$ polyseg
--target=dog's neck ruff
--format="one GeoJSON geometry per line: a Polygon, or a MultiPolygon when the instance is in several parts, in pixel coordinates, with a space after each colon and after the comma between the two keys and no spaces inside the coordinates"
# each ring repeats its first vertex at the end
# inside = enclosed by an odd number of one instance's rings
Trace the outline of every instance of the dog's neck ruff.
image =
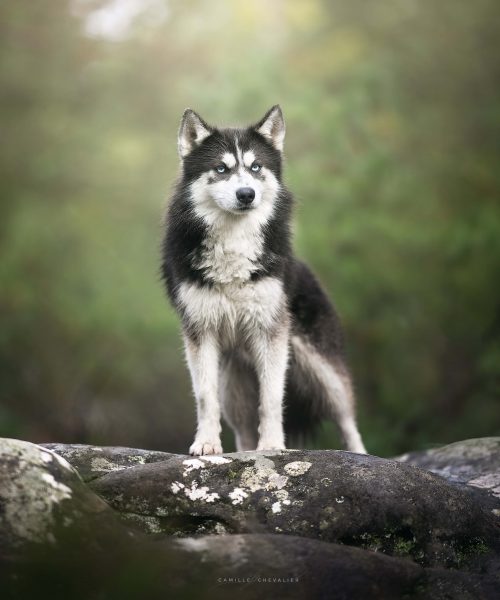
{"type": "MultiPolygon", "coordinates": [[[[241,284],[251,281],[252,274],[259,270],[259,263],[264,251],[264,226],[271,220],[274,210],[275,192],[272,197],[265,198],[259,207],[243,214],[232,214],[219,208],[207,197],[201,203],[199,195],[193,203],[195,215],[202,219],[206,227],[206,232],[199,249],[192,261],[192,266],[196,269],[202,271],[204,277],[208,282],[218,285],[241,284]]],[[[195,188],[193,196],[200,191],[195,188]]]]}
{"type": "Polygon", "coordinates": [[[243,215],[224,215],[209,227],[194,261],[194,267],[203,271],[204,276],[210,283],[219,284],[243,283],[250,280],[252,275],[258,268],[258,262],[262,255],[264,243],[262,225],[251,213],[243,215]]]}

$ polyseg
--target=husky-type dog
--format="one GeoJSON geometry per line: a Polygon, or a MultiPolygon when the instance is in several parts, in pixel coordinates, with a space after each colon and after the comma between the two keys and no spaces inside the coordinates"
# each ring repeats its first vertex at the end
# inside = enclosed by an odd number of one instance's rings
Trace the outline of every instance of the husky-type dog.
{"type": "Polygon", "coordinates": [[[237,450],[285,449],[285,432],[297,440],[326,417],[335,419],[348,450],[360,453],[366,452],[356,425],[352,384],[343,354],[342,332],[336,312],[308,267],[293,256],[290,241],[290,222],[293,198],[282,182],[282,156],[285,128],[281,108],[276,105],[256,124],[246,128],[221,129],[209,125],[190,108],[184,112],[178,137],[182,172],[169,206],[163,250],[162,270],[170,299],[181,317],[186,354],[197,406],[198,428],[189,452],[193,455],[221,454],[221,412],[234,432],[237,450]]]}

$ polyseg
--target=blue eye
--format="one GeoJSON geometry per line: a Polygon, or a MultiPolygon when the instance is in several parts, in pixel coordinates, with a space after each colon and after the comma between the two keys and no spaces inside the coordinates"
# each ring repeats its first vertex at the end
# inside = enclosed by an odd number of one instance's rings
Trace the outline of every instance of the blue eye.
{"type": "Polygon", "coordinates": [[[251,169],[253,172],[257,172],[260,171],[261,167],[262,166],[257,163],[253,163],[251,167],[251,169]]]}
{"type": "Polygon", "coordinates": [[[226,166],[221,164],[216,167],[216,170],[217,172],[222,174],[223,173],[226,171],[226,166]]]}

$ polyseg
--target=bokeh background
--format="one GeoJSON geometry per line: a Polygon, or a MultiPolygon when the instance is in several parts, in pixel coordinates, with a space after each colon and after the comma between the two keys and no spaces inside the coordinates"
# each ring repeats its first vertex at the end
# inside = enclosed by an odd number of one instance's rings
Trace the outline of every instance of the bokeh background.
{"type": "MultiPolygon", "coordinates": [[[[18,0],[0,5],[1,193],[0,248],[0,435],[32,440],[124,445],[186,452],[194,429],[194,409],[176,316],[167,303],[159,275],[159,249],[166,198],[178,171],[175,136],[184,107],[196,108],[209,122],[231,125],[255,121],[275,102],[281,103],[287,122],[286,181],[297,197],[295,244],[298,255],[309,261],[334,299],[346,327],[350,359],[358,391],[360,425],[369,451],[384,456],[470,437],[500,434],[500,13],[497,0],[344,0],[246,0],[18,0]]],[[[334,428],[327,423],[311,447],[337,447],[334,428]]],[[[226,431],[225,449],[234,447],[226,431]]]]}

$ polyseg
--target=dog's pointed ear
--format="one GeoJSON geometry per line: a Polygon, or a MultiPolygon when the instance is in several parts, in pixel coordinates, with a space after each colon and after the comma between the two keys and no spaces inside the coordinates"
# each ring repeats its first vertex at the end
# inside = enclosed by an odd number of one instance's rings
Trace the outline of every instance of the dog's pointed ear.
{"type": "Polygon", "coordinates": [[[285,124],[282,111],[279,105],[274,105],[254,127],[255,130],[271,142],[271,143],[277,150],[282,151],[283,149],[285,134],[285,124]]]}
{"type": "Polygon", "coordinates": [[[183,114],[178,135],[178,149],[181,159],[185,157],[208,136],[213,132],[213,128],[208,125],[196,112],[189,108],[187,108],[183,114]]]}

